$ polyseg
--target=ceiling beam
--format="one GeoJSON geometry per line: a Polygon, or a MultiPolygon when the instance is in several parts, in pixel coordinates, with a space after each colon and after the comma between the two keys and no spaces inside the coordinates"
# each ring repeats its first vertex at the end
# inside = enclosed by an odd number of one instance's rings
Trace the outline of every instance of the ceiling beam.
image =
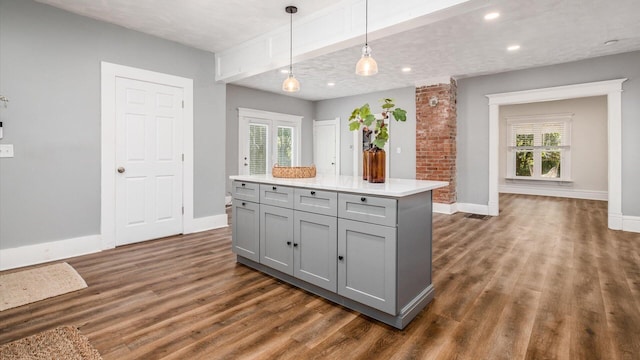
{"type": "MultiPolygon", "coordinates": [[[[293,63],[299,62],[364,43],[365,23],[365,0],[345,0],[337,4],[297,19],[294,15],[293,30],[293,63]]],[[[395,0],[390,4],[385,0],[369,0],[369,39],[374,40],[456,16],[488,5],[487,0],[395,0]]],[[[216,54],[216,80],[227,83],[239,80],[268,71],[279,69],[289,64],[289,24],[216,54]]],[[[305,10],[300,8],[301,14],[305,10]]],[[[283,8],[283,17],[286,15],[283,8]]]]}

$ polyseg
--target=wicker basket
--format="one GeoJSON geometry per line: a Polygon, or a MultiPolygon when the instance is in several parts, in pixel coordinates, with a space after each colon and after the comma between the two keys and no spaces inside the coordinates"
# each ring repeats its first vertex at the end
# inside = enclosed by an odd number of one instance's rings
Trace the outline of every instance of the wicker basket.
{"type": "Polygon", "coordinates": [[[276,164],[272,170],[272,176],[278,178],[312,178],[316,176],[316,167],[313,165],[309,167],[281,167],[276,164]]]}

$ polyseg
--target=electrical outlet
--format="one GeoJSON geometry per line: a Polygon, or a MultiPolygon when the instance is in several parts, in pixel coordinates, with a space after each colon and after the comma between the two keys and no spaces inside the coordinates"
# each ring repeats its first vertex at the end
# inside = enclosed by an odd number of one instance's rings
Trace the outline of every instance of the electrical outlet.
{"type": "Polygon", "coordinates": [[[14,157],[14,149],[13,144],[0,144],[0,158],[10,158],[14,157]]]}

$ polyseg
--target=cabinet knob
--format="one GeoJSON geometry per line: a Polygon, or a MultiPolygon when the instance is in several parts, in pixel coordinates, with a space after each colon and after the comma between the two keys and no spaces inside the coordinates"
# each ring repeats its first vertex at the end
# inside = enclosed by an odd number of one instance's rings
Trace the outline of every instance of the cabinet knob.
{"type": "Polygon", "coordinates": [[[309,192],[312,194],[310,195],[314,195],[317,193],[314,191],[309,192]]]}
{"type": "Polygon", "coordinates": [[[361,197],[361,201],[364,202],[366,201],[366,197],[361,197]]]}
{"type": "Polygon", "coordinates": [[[272,189],[273,190],[275,191],[277,188],[276,186],[273,186],[272,189]]]}
{"type": "Polygon", "coordinates": [[[298,247],[298,243],[294,243],[293,245],[294,247],[298,247]]]}
{"type": "Polygon", "coordinates": [[[246,187],[244,186],[247,184],[243,183],[241,185],[242,187],[246,187]]]}
{"type": "Polygon", "coordinates": [[[291,245],[291,241],[287,241],[286,243],[289,247],[291,245]]]}
{"type": "Polygon", "coordinates": [[[339,257],[338,255],[338,260],[342,261],[344,258],[341,254],[339,257]]]}
{"type": "Polygon", "coordinates": [[[242,202],[242,206],[246,206],[246,203],[244,202],[242,202]]]}

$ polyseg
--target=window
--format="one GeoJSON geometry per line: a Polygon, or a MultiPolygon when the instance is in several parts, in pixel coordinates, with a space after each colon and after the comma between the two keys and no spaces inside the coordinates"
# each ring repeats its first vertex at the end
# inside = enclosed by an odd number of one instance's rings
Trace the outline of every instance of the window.
{"type": "Polygon", "coordinates": [[[514,179],[542,180],[571,181],[570,155],[571,131],[571,119],[573,114],[557,114],[553,115],[507,117],[507,178],[514,179]]]}
{"type": "Polygon", "coordinates": [[[301,123],[302,117],[293,115],[275,113],[257,110],[239,108],[239,174],[247,175],[262,174],[270,174],[272,168],[276,163],[281,166],[299,166],[300,158],[300,145],[301,123]]]}

